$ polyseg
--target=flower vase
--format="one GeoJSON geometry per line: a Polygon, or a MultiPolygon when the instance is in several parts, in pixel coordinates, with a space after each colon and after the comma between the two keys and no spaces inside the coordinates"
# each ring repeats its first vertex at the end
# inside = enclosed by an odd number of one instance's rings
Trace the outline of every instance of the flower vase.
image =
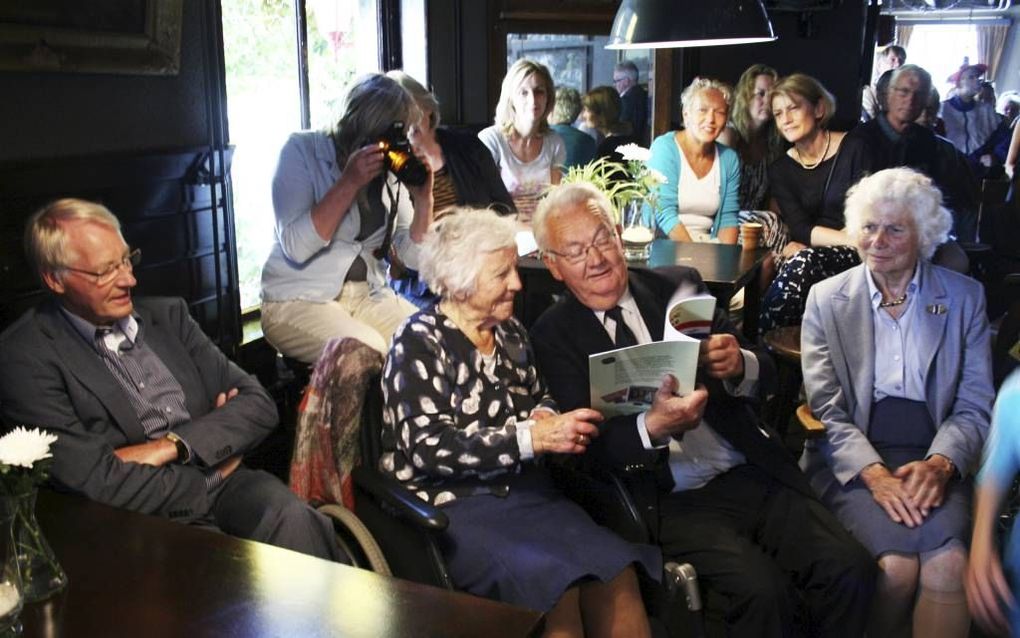
{"type": "Polygon", "coordinates": [[[643,210],[644,199],[632,199],[624,206],[623,213],[621,238],[623,242],[625,257],[628,261],[648,261],[650,254],[650,245],[655,236],[650,222],[645,216],[643,210]]]}
{"type": "Polygon", "coordinates": [[[42,533],[35,514],[38,490],[33,488],[10,497],[15,501],[14,511],[13,534],[17,552],[17,559],[23,585],[24,602],[34,602],[44,600],[67,586],[68,579],[55,554],[42,533]]]}
{"type": "Polygon", "coordinates": [[[24,602],[23,591],[13,530],[17,512],[17,501],[10,497],[0,498],[0,636],[19,635],[22,627],[19,617],[24,602]]]}

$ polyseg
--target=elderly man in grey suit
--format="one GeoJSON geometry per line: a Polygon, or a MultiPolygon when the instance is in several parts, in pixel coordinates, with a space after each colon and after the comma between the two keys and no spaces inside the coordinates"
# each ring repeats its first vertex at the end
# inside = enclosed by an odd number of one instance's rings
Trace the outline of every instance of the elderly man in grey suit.
{"type": "Polygon", "coordinates": [[[990,335],[982,286],[975,280],[929,263],[936,246],[943,242],[953,221],[931,179],[912,169],[893,167],[865,178],[850,190],[845,206],[846,232],[856,242],[863,264],[815,285],[810,291],[802,326],[802,360],[805,387],[812,411],[827,429],[825,438],[808,442],[801,463],[818,495],[879,562],[880,574],[867,635],[900,635],[913,623],[913,636],[968,636],[969,621],[963,585],[970,520],[971,475],[976,471],[988,430],[993,395],[990,364],[990,335]]]}
{"type": "Polygon", "coordinates": [[[192,320],[183,299],[132,299],[133,269],[141,253],[126,246],[117,218],[100,204],[65,198],[40,209],[29,220],[24,237],[27,256],[52,296],[11,325],[0,337],[0,408],[7,423],[39,426],[57,435],[51,476],[56,486],[109,505],[217,528],[227,533],[330,559],[343,561],[330,521],[301,501],[272,475],[243,467],[241,457],[267,435],[277,423],[276,406],[258,382],[227,359],[192,320]]]}

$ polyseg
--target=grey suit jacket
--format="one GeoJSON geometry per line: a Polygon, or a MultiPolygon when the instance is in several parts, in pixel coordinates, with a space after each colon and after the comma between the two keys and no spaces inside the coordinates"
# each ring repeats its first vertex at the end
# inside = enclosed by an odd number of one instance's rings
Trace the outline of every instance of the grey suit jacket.
{"type": "MultiPolygon", "coordinates": [[[[815,285],[810,291],[802,326],[802,364],[805,387],[812,412],[826,427],[826,438],[807,443],[800,463],[820,495],[836,481],[843,486],[856,477],[865,466],[882,460],[867,439],[873,395],[875,358],[873,318],[864,264],[815,285]]],[[[983,291],[977,281],[922,260],[922,287],[917,324],[910,328],[918,331],[927,361],[923,378],[927,407],[938,430],[927,454],[941,453],[951,459],[963,478],[976,470],[989,427],[990,411],[994,396],[990,364],[990,336],[983,291]]]]}
{"type": "Polygon", "coordinates": [[[0,410],[9,425],[39,426],[59,436],[53,448],[52,478],[56,485],[98,501],[139,512],[159,514],[184,522],[204,517],[211,508],[203,470],[235,454],[244,453],[264,438],[277,425],[276,405],[257,381],[227,359],[194,322],[183,299],[152,298],[135,300],[135,309],[143,326],[142,339],[157,354],[183,388],[191,421],[174,429],[191,446],[195,459],[188,465],[173,463],[161,467],[121,462],[113,453],[117,447],[147,442],[143,428],[124,391],[91,346],[73,328],[52,299],[31,310],[0,335],[0,410]],[[237,387],[240,393],[223,407],[214,410],[216,394],[237,387]]]}

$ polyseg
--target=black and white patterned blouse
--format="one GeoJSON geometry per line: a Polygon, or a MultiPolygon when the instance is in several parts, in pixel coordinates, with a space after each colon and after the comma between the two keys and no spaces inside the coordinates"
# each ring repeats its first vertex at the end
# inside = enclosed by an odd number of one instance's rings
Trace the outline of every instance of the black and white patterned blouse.
{"type": "Polygon", "coordinates": [[[525,329],[514,317],[495,327],[495,349],[491,356],[483,356],[460,329],[438,309],[438,304],[411,317],[395,335],[383,369],[384,420],[380,469],[396,477],[428,502],[439,505],[468,494],[506,494],[508,477],[520,472],[522,462],[517,433],[519,424],[527,423],[532,410],[539,407],[557,410],[537,370],[525,329]]]}

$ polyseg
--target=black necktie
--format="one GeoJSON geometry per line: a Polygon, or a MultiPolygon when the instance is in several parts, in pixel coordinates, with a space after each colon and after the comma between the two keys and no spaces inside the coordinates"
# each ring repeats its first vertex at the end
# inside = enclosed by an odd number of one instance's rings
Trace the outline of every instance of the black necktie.
{"type": "Polygon", "coordinates": [[[622,314],[622,310],[618,305],[605,312],[606,316],[613,319],[616,325],[615,330],[615,344],[617,348],[620,348],[638,345],[637,339],[625,322],[622,314]]]}

